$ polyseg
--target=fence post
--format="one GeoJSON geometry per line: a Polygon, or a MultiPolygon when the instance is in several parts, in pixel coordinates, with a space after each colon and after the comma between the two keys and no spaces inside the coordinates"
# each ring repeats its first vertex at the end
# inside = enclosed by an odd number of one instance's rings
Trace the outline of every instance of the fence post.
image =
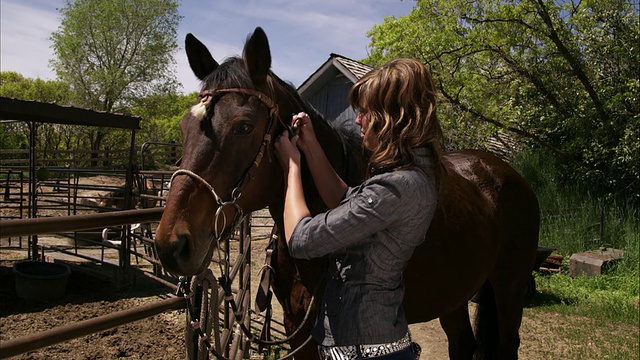
{"type": "Polygon", "coordinates": [[[108,168],[110,165],[109,156],[110,152],[110,148],[109,146],[105,146],[104,153],[103,167],[108,168]]]}
{"type": "Polygon", "coordinates": [[[176,143],[175,141],[170,141],[171,145],[172,143],[170,150],[170,157],[174,165],[178,160],[176,143]]]}

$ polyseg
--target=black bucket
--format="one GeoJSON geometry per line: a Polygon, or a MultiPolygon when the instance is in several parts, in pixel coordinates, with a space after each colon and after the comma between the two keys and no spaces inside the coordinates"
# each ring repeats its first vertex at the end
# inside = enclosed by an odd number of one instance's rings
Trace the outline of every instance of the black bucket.
{"type": "Polygon", "coordinates": [[[68,278],[71,273],[70,268],[66,265],[57,263],[30,261],[15,263],[13,269],[15,277],[16,294],[23,299],[33,301],[42,301],[57,300],[65,296],[68,278]]]}

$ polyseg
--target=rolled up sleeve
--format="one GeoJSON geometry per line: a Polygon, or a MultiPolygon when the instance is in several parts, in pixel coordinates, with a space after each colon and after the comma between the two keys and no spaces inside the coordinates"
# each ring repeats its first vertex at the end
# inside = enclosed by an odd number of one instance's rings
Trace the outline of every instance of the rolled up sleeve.
{"type": "Polygon", "coordinates": [[[348,190],[346,197],[338,207],[312,217],[307,217],[300,220],[296,226],[288,243],[290,253],[294,258],[307,259],[321,257],[348,247],[360,244],[371,239],[372,235],[384,229],[399,217],[405,216],[404,209],[411,208],[411,196],[407,196],[407,179],[381,175],[370,179],[359,187],[348,190]]]}

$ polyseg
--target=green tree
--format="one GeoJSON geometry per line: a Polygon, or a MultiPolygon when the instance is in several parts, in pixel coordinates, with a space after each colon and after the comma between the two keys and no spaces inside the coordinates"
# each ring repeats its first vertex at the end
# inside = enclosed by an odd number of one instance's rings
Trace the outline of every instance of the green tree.
{"type": "Polygon", "coordinates": [[[147,97],[136,99],[130,110],[133,115],[141,117],[146,120],[142,123],[142,130],[140,135],[137,140],[141,143],[146,142],[154,142],[167,143],[172,142],[181,143],[181,137],[178,124],[180,120],[197,100],[197,92],[193,92],[189,94],[180,94],[173,92],[172,93],[151,95],[147,97]]]}
{"type": "Polygon", "coordinates": [[[64,105],[69,105],[73,103],[74,99],[74,94],[69,84],[63,81],[55,80],[43,80],[39,78],[33,79],[27,78],[16,72],[9,71],[5,72],[0,72],[0,96],[17,99],[53,103],[64,105]]]}
{"type": "MultiPolygon", "coordinates": [[[[74,93],[69,84],[58,80],[47,80],[26,78],[17,72],[0,72],[0,96],[24,100],[35,101],[65,105],[74,104],[74,93]]],[[[69,144],[75,133],[70,126],[55,124],[39,124],[36,147],[44,152],[41,156],[46,157],[48,152],[58,149],[63,142],[69,144]]],[[[0,137],[3,149],[14,149],[27,148],[28,144],[29,130],[25,123],[21,122],[5,123],[0,130],[0,137]]]]}
{"type": "MultiPolygon", "coordinates": [[[[181,18],[178,13],[178,2],[173,0],[79,0],[73,1],[67,0],[64,7],[60,10],[62,17],[61,26],[51,35],[52,45],[56,58],[51,61],[51,65],[60,79],[70,84],[76,93],[78,105],[95,110],[110,112],[122,112],[132,104],[133,99],[156,93],[175,91],[177,84],[175,76],[175,62],[173,55],[177,49],[177,27],[181,18]]],[[[108,131],[103,128],[91,129],[88,135],[92,150],[98,151],[108,131]]]]}
{"type": "Polygon", "coordinates": [[[638,72],[640,35],[638,20],[638,8],[628,1],[616,0],[566,0],[560,2],[549,0],[502,1],[495,0],[418,0],[416,6],[409,15],[398,18],[389,18],[369,31],[371,54],[365,61],[376,65],[401,56],[415,57],[428,64],[435,74],[444,103],[440,111],[445,126],[451,129],[449,136],[459,146],[479,146],[488,135],[506,131],[539,146],[551,149],[567,168],[566,180],[579,181],[598,194],[633,196],[640,201],[640,103],[638,96],[640,89],[640,77],[638,72]]]}

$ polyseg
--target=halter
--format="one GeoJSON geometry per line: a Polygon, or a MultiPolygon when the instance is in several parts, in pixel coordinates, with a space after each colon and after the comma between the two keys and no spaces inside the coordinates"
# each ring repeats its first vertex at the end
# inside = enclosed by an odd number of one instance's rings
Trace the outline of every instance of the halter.
{"type": "MultiPolygon", "coordinates": [[[[221,234],[218,230],[218,219],[222,214],[223,226],[223,231],[227,224],[227,220],[222,210],[226,205],[233,205],[236,209],[236,216],[231,225],[232,230],[242,217],[242,210],[236,202],[241,195],[241,188],[250,176],[253,169],[259,167],[264,155],[265,150],[270,151],[272,138],[271,133],[272,127],[276,120],[282,124],[282,126],[290,132],[292,131],[290,125],[284,123],[281,119],[278,112],[278,107],[273,100],[263,93],[254,89],[240,88],[222,88],[224,89],[202,90],[198,96],[201,104],[208,108],[215,98],[226,93],[239,93],[257,97],[269,110],[269,120],[267,124],[261,145],[251,164],[244,172],[234,188],[231,192],[231,200],[225,201],[206,180],[192,171],[185,169],[179,169],[174,172],[170,180],[170,184],[177,175],[187,175],[203,184],[213,195],[218,206],[214,220],[214,235],[216,240],[220,240],[221,234]]],[[[269,151],[270,162],[273,157],[269,151]]]]}

